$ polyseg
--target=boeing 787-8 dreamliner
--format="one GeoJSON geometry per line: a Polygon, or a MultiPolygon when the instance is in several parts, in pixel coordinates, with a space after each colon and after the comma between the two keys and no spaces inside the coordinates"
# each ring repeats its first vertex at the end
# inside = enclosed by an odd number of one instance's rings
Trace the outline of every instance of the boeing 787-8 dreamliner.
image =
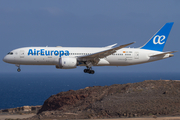
{"type": "Polygon", "coordinates": [[[134,43],[134,42],[127,44],[114,47],[116,44],[104,47],[59,47],[61,46],[53,47],[26,47],[20,48],[13,50],[6,55],[3,60],[5,62],[9,63],[14,64],[18,67],[17,71],[21,72],[20,65],[53,65],[57,67],[55,68],[62,69],[72,69],[77,67],[78,66],[86,66],[86,70],[85,68],[84,71],[85,73],[94,74],[95,72],[96,71],[92,70],[92,66],[124,66],[133,65],[150,62],[172,57],[175,51],[162,52],[165,44],[167,40],[168,36],[173,25],[173,22],[169,22],[171,23],[166,23],[163,27],[152,36],[149,41],[142,46],[138,48],[125,48],[125,47],[134,43]]]}

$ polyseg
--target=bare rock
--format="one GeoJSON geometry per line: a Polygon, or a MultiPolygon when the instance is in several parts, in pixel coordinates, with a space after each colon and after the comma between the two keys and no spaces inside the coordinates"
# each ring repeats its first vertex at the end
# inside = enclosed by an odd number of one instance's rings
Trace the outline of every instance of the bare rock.
{"type": "Polygon", "coordinates": [[[44,103],[42,107],[39,111],[37,115],[33,119],[41,117],[41,119],[46,118],[57,118],[61,116],[61,119],[75,119],[98,118],[110,118],[127,117],[154,116],[180,114],[180,81],[156,80],[145,80],[147,81],[137,83],[119,84],[108,86],[100,87],[102,86],[87,87],[84,89],[77,90],[75,91],[71,90],[66,92],[61,92],[48,98],[44,103]]]}

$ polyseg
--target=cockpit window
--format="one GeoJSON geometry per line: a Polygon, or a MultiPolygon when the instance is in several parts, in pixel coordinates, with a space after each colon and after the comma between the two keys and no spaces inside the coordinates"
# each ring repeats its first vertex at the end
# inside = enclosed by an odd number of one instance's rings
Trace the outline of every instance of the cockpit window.
{"type": "Polygon", "coordinates": [[[13,55],[13,52],[9,52],[8,55],[13,55]]]}

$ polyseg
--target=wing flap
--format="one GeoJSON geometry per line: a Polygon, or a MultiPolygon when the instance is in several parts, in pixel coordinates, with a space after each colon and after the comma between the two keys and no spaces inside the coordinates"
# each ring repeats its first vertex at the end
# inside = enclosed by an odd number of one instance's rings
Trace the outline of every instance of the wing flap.
{"type": "Polygon", "coordinates": [[[121,45],[117,47],[108,49],[108,50],[103,51],[95,53],[90,55],[78,57],[78,59],[92,59],[92,60],[96,59],[100,58],[98,59],[103,58],[110,55],[114,53],[118,50],[130,45],[136,43],[134,42],[131,43],[125,44],[126,45],[121,45]]]}

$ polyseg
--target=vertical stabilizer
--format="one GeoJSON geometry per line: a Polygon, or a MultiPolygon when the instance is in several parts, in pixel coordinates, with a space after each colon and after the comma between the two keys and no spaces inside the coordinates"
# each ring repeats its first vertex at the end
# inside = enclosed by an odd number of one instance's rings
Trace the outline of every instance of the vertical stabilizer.
{"type": "Polygon", "coordinates": [[[159,51],[163,51],[164,46],[167,40],[169,34],[174,23],[175,22],[170,22],[168,23],[167,23],[158,31],[152,36],[148,42],[141,47],[141,49],[145,49],[159,51]]]}

